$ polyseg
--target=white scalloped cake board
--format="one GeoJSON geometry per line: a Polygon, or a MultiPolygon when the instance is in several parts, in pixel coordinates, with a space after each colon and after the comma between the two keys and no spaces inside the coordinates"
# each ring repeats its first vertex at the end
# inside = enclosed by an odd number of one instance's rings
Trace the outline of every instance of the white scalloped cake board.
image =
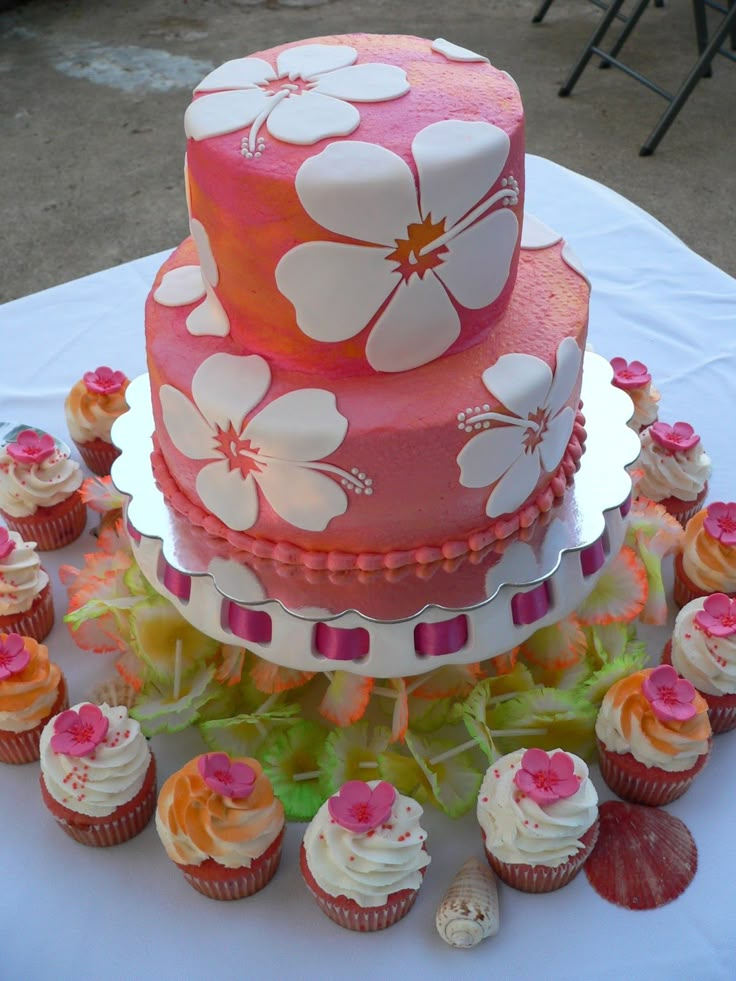
{"type": "Polygon", "coordinates": [[[427,583],[426,603],[401,619],[381,620],[332,605],[294,609],[256,589],[238,596],[218,582],[211,569],[184,566],[177,548],[177,525],[153,479],[150,463],[152,424],[148,376],[137,378],[127,392],[131,410],[116,423],[113,437],[123,452],[113,468],[113,481],[129,498],[127,515],[135,557],[154,588],[169,599],[185,618],[205,634],[224,643],[241,644],[263,658],[283,666],[308,671],[342,670],[374,677],[410,676],[450,663],[469,663],[506,653],[537,630],[565,617],[587,597],[609,560],[622,548],[625,531],[625,514],[632,484],[625,468],[638,456],[639,439],[626,425],[632,410],[630,398],[610,384],[612,373],[609,363],[598,356],[587,352],[582,396],[586,418],[587,441],[579,472],[562,503],[553,509],[552,521],[536,530],[532,546],[516,541],[487,575],[486,597],[465,606],[441,607],[433,604],[431,578],[427,583]],[[234,634],[226,611],[235,605],[247,629],[234,634]],[[421,638],[440,631],[439,652],[425,653],[421,638]],[[368,651],[358,658],[347,658],[350,650],[368,651]],[[447,633],[460,640],[442,642],[447,633]]]}

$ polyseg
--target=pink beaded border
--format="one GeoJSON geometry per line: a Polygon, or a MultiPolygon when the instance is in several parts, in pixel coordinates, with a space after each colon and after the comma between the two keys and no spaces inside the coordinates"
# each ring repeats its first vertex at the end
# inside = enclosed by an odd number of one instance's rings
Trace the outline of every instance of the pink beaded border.
{"type": "Polygon", "coordinates": [[[153,452],[151,458],[154,477],[169,504],[193,524],[204,529],[208,534],[227,541],[236,549],[286,564],[301,565],[314,570],[336,571],[395,569],[408,565],[425,565],[479,551],[496,541],[506,539],[518,530],[530,527],[540,515],[549,511],[571,481],[583,455],[586,436],[584,415],[578,409],[572,436],[560,465],[548,483],[532,500],[512,516],[498,520],[482,531],[474,533],[466,540],[451,540],[438,545],[420,546],[414,549],[379,553],[306,550],[289,543],[258,539],[244,532],[236,532],[194,503],[181,491],[157,448],[153,452]]]}

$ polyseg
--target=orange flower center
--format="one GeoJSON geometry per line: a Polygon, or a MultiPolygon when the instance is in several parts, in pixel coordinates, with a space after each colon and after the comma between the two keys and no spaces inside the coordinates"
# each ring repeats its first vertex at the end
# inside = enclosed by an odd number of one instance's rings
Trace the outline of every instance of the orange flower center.
{"type": "Polygon", "coordinates": [[[259,448],[253,446],[250,440],[240,435],[235,429],[231,421],[227,431],[218,427],[214,438],[218,451],[226,460],[231,471],[238,469],[245,478],[250,472],[260,472],[262,468],[252,456],[258,454],[259,448]]]}
{"type": "Polygon", "coordinates": [[[397,270],[406,282],[416,273],[422,278],[427,271],[441,265],[443,261],[442,257],[448,250],[447,246],[443,245],[434,250],[430,249],[423,254],[419,254],[445,233],[445,218],[435,223],[430,214],[420,223],[413,223],[408,226],[406,238],[396,239],[396,249],[386,258],[399,264],[397,270]]]}

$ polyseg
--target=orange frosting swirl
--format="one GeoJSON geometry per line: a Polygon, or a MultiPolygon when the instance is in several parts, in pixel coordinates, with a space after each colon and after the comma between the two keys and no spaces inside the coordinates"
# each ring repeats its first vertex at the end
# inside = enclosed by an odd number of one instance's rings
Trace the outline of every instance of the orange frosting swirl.
{"type": "Polygon", "coordinates": [[[100,393],[88,390],[83,378],[72,387],[65,403],[65,413],[70,434],[75,442],[86,443],[100,438],[109,443],[111,428],[116,419],[128,410],[128,406],[124,396],[129,383],[126,379],[119,391],[111,393],[100,393]]]}
{"type": "Polygon", "coordinates": [[[160,791],[156,816],[156,828],[169,857],[179,865],[200,865],[210,858],[226,868],[250,867],[251,863],[264,853],[281,832],[284,824],[284,811],[258,761],[251,758],[240,758],[235,761],[247,764],[255,771],[256,777],[252,792],[247,797],[238,799],[228,798],[210,789],[198,770],[198,756],[167,779],[160,791]]]}
{"type": "MultiPolygon", "coordinates": [[[[61,672],[58,666],[49,661],[47,647],[28,637],[23,637],[24,645],[30,656],[30,660],[23,670],[0,681],[0,730],[15,732],[25,732],[33,729],[49,716],[56,700],[61,679],[61,672]]],[[[8,635],[0,632],[0,642],[4,642],[8,635]]]]}
{"type": "Polygon", "coordinates": [[[682,563],[684,572],[694,585],[707,592],[717,592],[732,593],[736,592],[736,547],[723,544],[708,534],[704,527],[704,522],[707,516],[707,509],[703,509],[691,518],[686,527],[683,544],[682,563]]]}
{"type": "Polygon", "coordinates": [[[642,684],[654,669],[645,669],[620,680],[609,689],[602,704],[596,725],[596,734],[607,750],[619,753],[630,753],[645,766],[656,767],[672,772],[689,769],[708,750],[711,733],[707,702],[696,691],[693,702],[695,714],[687,720],[659,719],[642,689],[642,684]]]}

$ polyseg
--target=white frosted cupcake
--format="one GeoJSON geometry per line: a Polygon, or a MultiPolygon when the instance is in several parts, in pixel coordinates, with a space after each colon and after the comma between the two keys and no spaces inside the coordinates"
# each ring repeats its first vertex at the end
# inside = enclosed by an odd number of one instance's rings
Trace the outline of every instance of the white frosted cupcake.
{"type": "Polygon", "coordinates": [[[673,426],[657,421],[641,434],[641,453],[635,465],[643,473],[636,487],[637,494],[659,503],[684,526],[691,517],[698,511],[706,497],[711,470],[711,460],[704,450],[699,436],[687,422],[676,422],[673,426]]]}

